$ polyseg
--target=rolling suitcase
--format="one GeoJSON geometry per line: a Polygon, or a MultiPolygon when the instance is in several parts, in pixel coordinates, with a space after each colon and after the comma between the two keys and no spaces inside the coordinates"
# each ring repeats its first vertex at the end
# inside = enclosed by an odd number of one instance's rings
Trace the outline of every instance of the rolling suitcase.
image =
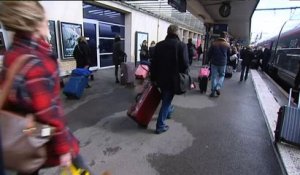
{"type": "Polygon", "coordinates": [[[135,79],[135,67],[134,63],[126,62],[127,63],[123,62],[122,62],[120,66],[121,71],[119,72],[121,72],[120,83],[123,85],[129,84],[133,84],[135,79]]]}
{"type": "Polygon", "coordinates": [[[63,92],[67,97],[72,98],[80,99],[82,95],[84,90],[87,86],[88,82],[88,78],[85,76],[71,76],[69,80],[65,86],[63,90],[63,92]]]}
{"type": "Polygon", "coordinates": [[[148,76],[149,72],[149,68],[148,65],[140,64],[135,72],[135,75],[136,79],[144,79],[148,76]]]}
{"type": "Polygon", "coordinates": [[[127,115],[135,121],[141,126],[146,128],[151,120],[159,104],[161,99],[161,95],[157,87],[153,86],[151,82],[147,82],[144,87],[144,89],[141,93],[136,96],[136,102],[128,109],[127,114],[127,115]]]}
{"type": "Polygon", "coordinates": [[[233,67],[228,65],[226,67],[225,74],[225,78],[231,78],[232,76],[233,71],[233,67]]]}
{"type": "Polygon", "coordinates": [[[299,102],[297,107],[293,107],[290,105],[291,101],[292,89],[290,89],[289,97],[288,101],[288,105],[281,106],[279,110],[275,133],[275,142],[283,142],[288,143],[292,145],[300,146],[300,104],[299,102]]]}
{"type": "Polygon", "coordinates": [[[199,87],[201,93],[206,92],[207,89],[208,79],[210,72],[209,67],[207,66],[202,67],[200,68],[198,77],[199,87]]]}

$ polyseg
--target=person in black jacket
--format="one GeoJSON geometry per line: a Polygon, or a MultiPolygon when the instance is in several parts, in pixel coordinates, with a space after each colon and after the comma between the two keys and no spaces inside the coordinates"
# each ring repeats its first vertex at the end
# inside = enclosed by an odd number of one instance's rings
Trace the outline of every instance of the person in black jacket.
{"type": "Polygon", "coordinates": [[[191,66],[193,59],[194,55],[195,55],[196,48],[194,44],[192,42],[192,38],[190,38],[189,37],[187,46],[188,50],[189,63],[191,66]]]}
{"type": "MultiPolygon", "coordinates": [[[[75,47],[74,52],[73,50],[73,55],[76,61],[76,68],[84,68],[89,69],[91,62],[90,60],[91,56],[91,52],[88,44],[84,36],[80,36],[77,40],[77,44],[78,43],[75,47]]],[[[93,74],[90,75],[91,80],[95,79],[94,78],[93,74]]],[[[88,83],[87,88],[91,87],[88,83]]]]}
{"type": "Polygon", "coordinates": [[[153,56],[154,58],[155,45],[156,45],[155,41],[152,41],[149,48],[149,60],[151,63],[153,56]]]}
{"type": "Polygon", "coordinates": [[[140,62],[143,63],[148,64],[149,58],[149,52],[148,47],[147,40],[143,40],[141,47],[140,54],[140,62]]]}
{"type": "Polygon", "coordinates": [[[126,54],[122,49],[121,39],[119,35],[117,35],[114,40],[113,49],[113,63],[115,66],[115,75],[116,83],[119,83],[118,74],[118,69],[120,64],[125,61],[125,60],[127,56],[126,54]]]}
{"type": "Polygon", "coordinates": [[[169,118],[174,109],[171,104],[174,96],[174,78],[173,78],[176,74],[177,70],[182,73],[187,72],[188,70],[189,64],[187,47],[185,43],[181,42],[178,36],[178,26],[174,25],[171,25],[168,27],[166,39],[156,44],[155,49],[154,56],[152,60],[152,64],[150,69],[151,73],[151,81],[157,84],[157,86],[161,89],[161,93],[162,103],[158,118],[157,117],[156,129],[156,133],[159,134],[168,130],[169,127],[166,125],[165,120],[169,118]]]}
{"type": "Polygon", "coordinates": [[[243,79],[246,81],[248,77],[248,73],[250,66],[251,62],[254,58],[254,53],[251,48],[252,47],[248,46],[245,48],[247,49],[242,52],[241,51],[241,55],[242,63],[241,62],[242,68],[240,77],[240,81],[243,81],[243,79]],[[246,73],[245,71],[246,69],[246,73]]]}
{"type": "Polygon", "coordinates": [[[90,61],[90,49],[86,40],[85,37],[82,36],[77,39],[78,44],[75,47],[74,52],[73,50],[73,55],[76,61],[76,68],[89,68],[91,62],[90,61]]]}

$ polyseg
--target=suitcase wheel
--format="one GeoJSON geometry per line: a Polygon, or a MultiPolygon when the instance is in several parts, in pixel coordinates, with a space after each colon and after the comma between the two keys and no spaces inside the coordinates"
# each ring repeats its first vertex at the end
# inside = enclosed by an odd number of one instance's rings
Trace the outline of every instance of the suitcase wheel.
{"type": "Polygon", "coordinates": [[[147,129],[148,127],[148,125],[146,125],[138,124],[139,127],[143,129],[147,129]]]}
{"type": "Polygon", "coordinates": [[[139,101],[142,95],[142,93],[140,93],[136,95],[135,100],[137,103],[139,101]]]}

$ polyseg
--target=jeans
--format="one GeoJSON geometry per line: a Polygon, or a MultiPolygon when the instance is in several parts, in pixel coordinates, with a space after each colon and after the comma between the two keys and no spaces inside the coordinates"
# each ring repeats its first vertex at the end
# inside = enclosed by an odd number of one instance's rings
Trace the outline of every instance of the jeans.
{"type": "Polygon", "coordinates": [[[223,85],[225,75],[225,71],[226,67],[225,65],[223,66],[217,66],[212,64],[211,67],[211,89],[212,93],[215,93],[215,91],[220,89],[223,85]]]}
{"type": "Polygon", "coordinates": [[[242,81],[244,80],[242,79],[247,80],[248,76],[249,69],[249,65],[242,65],[242,68],[240,77],[240,81],[242,81]],[[246,73],[245,71],[246,68],[246,73]]]}
{"type": "Polygon", "coordinates": [[[167,90],[163,90],[162,88],[161,93],[162,103],[158,118],[157,119],[156,130],[164,129],[165,125],[166,127],[165,121],[167,117],[170,113],[172,111],[171,104],[174,96],[174,92],[167,90]]]}

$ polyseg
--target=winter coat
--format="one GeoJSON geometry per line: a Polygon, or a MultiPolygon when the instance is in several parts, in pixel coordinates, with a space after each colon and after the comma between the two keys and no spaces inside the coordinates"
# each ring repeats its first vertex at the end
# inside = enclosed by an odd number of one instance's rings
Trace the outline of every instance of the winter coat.
{"type": "Polygon", "coordinates": [[[121,41],[116,41],[113,45],[113,64],[116,65],[120,65],[122,61],[123,62],[125,61],[126,53],[122,50],[122,46],[121,41]]]}
{"type": "Polygon", "coordinates": [[[157,82],[157,85],[162,89],[167,90],[174,91],[174,87],[173,78],[176,74],[176,70],[178,69],[178,71],[182,73],[187,72],[189,66],[188,53],[187,47],[186,44],[180,41],[177,35],[171,35],[169,34],[164,41],[162,41],[156,44],[154,55],[152,62],[150,72],[151,70],[151,80],[157,82]],[[178,59],[178,63],[177,65],[176,58],[178,59]]]}
{"type": "Polygon", "coordinates": [[[149,57],[149,53],[148,48],[146,45],[142,45],[141,47],[140,56],[140,61],[143,62],[148,62],[149,57]]]}
{"type": "Polygon", "coordinates": [[[219,38],[215,41],[214,41],[210,48],[208,52],[208,59],[210,60],[211,64],[218,66],[225,66],[227,63],[228,58],[229,60],[230,54],[230,46],[227,41],[223,38],[219,38]]]}
{"type": "Polygon", "coordinates": [[[89,67],[91,62],[90,59],[91,55],[90,57],[90,50],[88,44],[84,42],[82,42],[78,43],[75,47],[74,52],[73,50],[73,55],[76,61],[76,67],[79,68],[85,68],[83,67],[87,66],[89,67]]]}
{"type": "Polygon", "coordinates": [[[248,48],[242,52],[241,55],[242,62],[241,64],[245,66],[250,66],[251,62],[255,57],[254,56],[254,52],[249,48],[248,48]]]}
{"type": "Polygon", "coordinates": [[[20,56],[24,54],[31,54],[35,56],[31,58],[22,66],[21,70],[14,80],[13,85],[4,108],[4,109],[22,114],[33,114],[38,122],[50,125],[56,128],[56,132],[61,133],[51,137],[50,142],[47,143],[48,155],[48,159],[45,166],[55,166],[59,165],[59,156],[69,152],[73,153],[73,157],[77,156],[79,149],[78,141],[70,132],[67,128],[64,116],[62,104],[60,97],[60,83],[57,59],[50,56],[50,45],[41,39],[37,40],[32,38],[32,36],[24,34],[16,34],[11,48],[5,53],[3,63],[3,68],[0,75],[1,83],[4,82],[6,73],[16,60],[20,56]]]}

